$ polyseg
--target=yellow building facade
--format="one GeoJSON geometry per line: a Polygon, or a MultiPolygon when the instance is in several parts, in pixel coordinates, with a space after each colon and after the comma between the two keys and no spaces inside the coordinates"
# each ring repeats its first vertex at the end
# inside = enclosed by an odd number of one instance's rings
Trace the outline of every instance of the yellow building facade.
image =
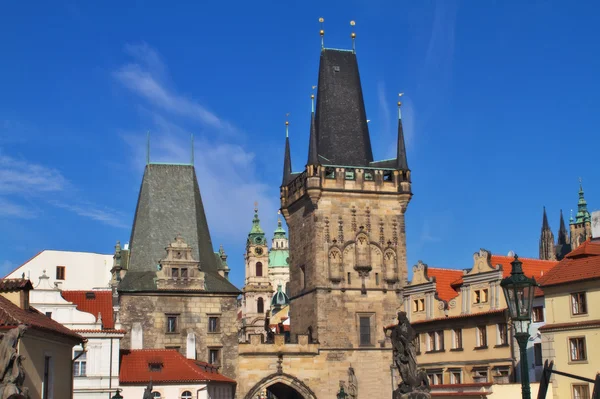
{"type": "MultiPolygon", "coordinates": [[[[588,378],[593,380],[600,369],[600,359],[597,355],[600,344],[600,308],[594,304],[600,303],[600,240],[587,241],[574,251],[570,253],[550,272],[542,279],[541,284],[545,294],[547,324],[541,328],[543,358],[554,362],[554,369],[576,375],[588,378]]],[[[552,380],[554,398],[564,398],[583,399],[590,398],[593,388],[593,384],[554,374],[552,380]]]]}

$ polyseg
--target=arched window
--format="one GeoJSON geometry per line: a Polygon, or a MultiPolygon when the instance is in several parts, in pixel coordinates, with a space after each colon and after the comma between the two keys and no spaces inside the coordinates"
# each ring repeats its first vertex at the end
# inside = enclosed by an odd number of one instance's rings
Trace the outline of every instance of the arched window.
{"type": "Polygon", "coordinates": [[[256,276],[258,277],[262,277],[263,275],[263,267],[262,262],[257,262],[256,265],[256,276]]]}
{"type": "Polygon", "coordinates": [[[264,303],[263,298],[258,298],[257,303],[257,313],[261,314],[264,313],[264,303]]]}
{"type": "Polygon", "coordinates": [[[181,395],[181,399],[192,399],[192,393],[189,391],[184,391],[181,395]]]}
{"type": "Polygon", "coordinates": [[[161,394],[158,392],[154,391],[153,393],[152,391],[152,397],[155,399],[159,399],[161,398],[161,394]]]}

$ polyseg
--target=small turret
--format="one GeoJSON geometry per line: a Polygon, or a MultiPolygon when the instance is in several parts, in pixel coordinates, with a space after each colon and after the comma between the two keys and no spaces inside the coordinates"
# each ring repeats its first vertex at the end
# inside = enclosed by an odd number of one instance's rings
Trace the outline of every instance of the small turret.
{"type": "MultiPolygon", "coordinates": [[[[398,100],[398,127],[397,150],[397,157],[396,168],[400,170],[409,170],[408,166],[407,159],[403,129],[401,110],[402,103],[398,100]]],[[[404,93],[400,93],[400,98],[404,93]]]]}
{"type": "Polygon", "coordinates": [[[228,279],[228,274],[229,276],[230,269],[228,265],[227,260],[228,257],[224,250],[223,245],[220,245],[218,256],[220,260],[220,266],[218,270],[218,273],[225,278],[228,279]]]}

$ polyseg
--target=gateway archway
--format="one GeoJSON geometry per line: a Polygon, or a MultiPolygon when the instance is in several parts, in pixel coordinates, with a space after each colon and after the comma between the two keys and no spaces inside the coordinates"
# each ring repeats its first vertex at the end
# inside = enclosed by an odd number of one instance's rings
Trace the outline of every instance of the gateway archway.
{"type": "Polygon", "coordinates": [[[253,387],[246,395],[243,399],[255,399],[260,397],[259,395],[266,392],[269,399],[317,399],[313,391],[305,384],[302,381],[291,375],[283,373],[277,373],[264,378],[253,387]]]}

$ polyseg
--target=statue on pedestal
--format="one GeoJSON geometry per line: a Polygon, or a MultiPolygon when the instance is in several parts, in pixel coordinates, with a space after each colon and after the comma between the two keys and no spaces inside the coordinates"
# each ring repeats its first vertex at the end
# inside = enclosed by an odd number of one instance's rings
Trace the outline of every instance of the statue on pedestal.
{"type": "Polygon", "coordinates": [[[405,312],[398,312],[398,324],[394,326],[384,328],[384,332],[391,330],[391,339],[393,347],[393,352],[394,362],[398,370],[402,380],[398,387],[393,393],[393,399],[431,399],[429,381],[425,371],[417,368],[415,343],[416,333],[410,324],[405,312]]]}
{"type": "Polygon", "coordinates": [[[24,325],[20,325],[10,330],[5,334],[0,342],[0,399],[17,398],[29,398],[27,388],[23,388],[23,384],[25,377],[25,373],[22,364],[23,356],[18,354],[17,346],[20,339],[28,328],[24,325]]]}

